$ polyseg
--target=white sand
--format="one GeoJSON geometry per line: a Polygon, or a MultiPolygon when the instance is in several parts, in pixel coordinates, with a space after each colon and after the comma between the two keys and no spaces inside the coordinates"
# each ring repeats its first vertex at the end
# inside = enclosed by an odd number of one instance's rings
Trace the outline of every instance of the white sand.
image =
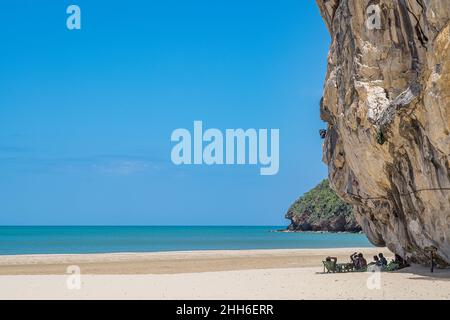
{"type": "MultiPolygon", "coordinates": [[[[0,299],[450,299],[450,270],[438,270],[432,275],[427,268],[415,267],[393,273],[381,273],[378,283],[376,273],[322,274],[321,260],[325,254],[332,253],[345,254],[339,259],[344,260],[347,253],[356,250],[346,249],[326,249],[324,250],[274,250],[252,251],[233,251],[182,253],[94,255],[22,256],[0,257],[0,270],[10,275],[0,275],[0,299]],[[82,272],[80,289],[69,289],[66,283],[77,284],[74,276],[45,274],[33,275],[14,275],[14,266],[21,274],[26,263],[32,263],[42,273],[53,269],[48,267],[60,263],[64,265],[79,263],[82,272]],[[95,274],[83,274],[83,265],[98,271],[97,264],[106,263],[105,270],[117,271],[136,268],[139,272],[143,271],[142,265],[135,266],[136,261],[149,264],[155,272],[149,269],[146,274],[126,272],[107,275],[95,274]],[[285,261],[293,255],[307,264],[313,263],[317,267],[289,265],[281,268],[277,266],[277,261],[285,261]],[[195,262],[200,265],[206,265],[211,271],[192,273],[188,271],[195,267],[195,262]],[[258,261],[265,265],[273,263],[270,268],[253,268],[258,261]],[[119,269],[111,267],[119,262],[127,261],[119,269]],[[164,264],[169,272],[166,274],[160,272],[164,264]],[[187,265],[177,265],[177,261],[187,261],[187,265]],[[85,264],[88,260],[95,265],[85,264]],[[241,269],[239,261],[244,261],[241,269]],[[171,269],[171,263],[177,266],[171,269]],[[218,268],[226,271],[214,271],[218,268]],[[158,260],[157,264],[150,263],[158,260]]],[[[360,249],[368,255],[380,249],[360,249]]]]}
{"type": "MultiPolygon", "coordinates": [[[[447,271],[444,278],[439,278],[445,274],[441,270],[436,274],[438,277],[423,276],[409,272],[381,274],[380,289],[369,289],[367,285],[368,280],[373,274],[365,273],[331,274],[316,274],[321,268],[297,268],[291,269],[250,270],[161,275],[81,275],[81,288],[77,290],[69,290],[67,286],[68,276],[0,276],[0,299],[450,299],[450,275],[447,271]]],[[[420,273],[427,270],[421,269],[420,273]]]]}

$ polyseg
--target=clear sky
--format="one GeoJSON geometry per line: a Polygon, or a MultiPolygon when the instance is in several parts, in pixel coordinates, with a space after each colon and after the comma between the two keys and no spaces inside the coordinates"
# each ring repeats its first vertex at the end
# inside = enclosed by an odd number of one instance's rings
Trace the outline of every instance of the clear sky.
{"type": "Polygon", "coordinates": [[[116,1],[90,0],[54,1],[15,0],[2,2],[0,15],[0,225],[282,225],[287,223],[283,216],[292,202],[326,176],[318,130],[326,126],[319,120],[319,105],[326,69],[329,37],[314,0],[140,0],[116,1]],[[177,128],[192,128],[194,120],[202,120],[205,128],[280,128],[280,170],[276,176],[261,176],[256,166],[175,166],[170,160],[172,131],[177,128]],[[66,27],[66,9],[71,3],[81,7],[81,30],[69,31],[66,27]]]}

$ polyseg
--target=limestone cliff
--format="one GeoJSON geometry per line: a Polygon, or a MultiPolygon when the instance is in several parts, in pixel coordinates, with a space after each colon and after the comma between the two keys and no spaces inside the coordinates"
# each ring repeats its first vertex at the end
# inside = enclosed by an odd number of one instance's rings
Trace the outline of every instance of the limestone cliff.
{"type": "Polygon", "coordinates": [[[324,145],[324,161],[328,166],[331,186],[344,199],[353,205],[356,218],[371,241],[378,246],[386,245],[389,249],[412,262],[427,263],[430,258],[426,248],[432,246],[437,248],[438,263],[445,265],[450,264],[450,71],[450,0],[316,0],[331,35],[332,42],[328,58],[328,68],[321,105],[321,118],[329,124],[324,145]]]}

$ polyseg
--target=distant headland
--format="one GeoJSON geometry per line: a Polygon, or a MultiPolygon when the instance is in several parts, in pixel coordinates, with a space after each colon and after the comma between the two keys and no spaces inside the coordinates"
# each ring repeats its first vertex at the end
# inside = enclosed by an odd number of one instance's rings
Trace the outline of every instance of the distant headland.
{"type": "Polygon", "coordinates": [[[290,220],[291,222],[286,231],[304,231],[327,232],[352,232],[356,233],[361,232],[361,228],[358,224],[352,212],[352,207],[341,200],[330,187],[327,179],[325,179],[314,188],[306,193],[294,202],[285,215],[285,218],[290,220]]]}

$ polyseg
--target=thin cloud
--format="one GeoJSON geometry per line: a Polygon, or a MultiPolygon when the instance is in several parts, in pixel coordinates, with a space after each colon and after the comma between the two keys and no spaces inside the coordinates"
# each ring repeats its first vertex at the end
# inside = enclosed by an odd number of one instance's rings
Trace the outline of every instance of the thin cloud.
{"type": "Polygon", "coordinates": [[[0,162],[4,167],[8,166],[9,170],[14,169],[27,172],[60,173],[91,173],[109,175],[117,175],[126,176],[136,174],[154,172],[159,171],[164,164],[160,159],[142,156],[110,155],[101,155],[78,157],[47,157],[25,156],[2,156],[0,153],[0,162]]]}
{"type": "Polygon", "coordinates": [[[6,145],[0,145],[0,153],[21,153],[32,152],[33,150],[33,149],[25,147],[20,146],[6,145]]]}
{"type": "Polygon", "coordinates": [[[150,171],[157,170],[158,167],[148,162],[143,161],[131,160],[119,160],[111,162],[100,164],[93,164],[92,168],[100,173],[104,174],[121,175],[129,175],[146,172],[150,171]]]}

